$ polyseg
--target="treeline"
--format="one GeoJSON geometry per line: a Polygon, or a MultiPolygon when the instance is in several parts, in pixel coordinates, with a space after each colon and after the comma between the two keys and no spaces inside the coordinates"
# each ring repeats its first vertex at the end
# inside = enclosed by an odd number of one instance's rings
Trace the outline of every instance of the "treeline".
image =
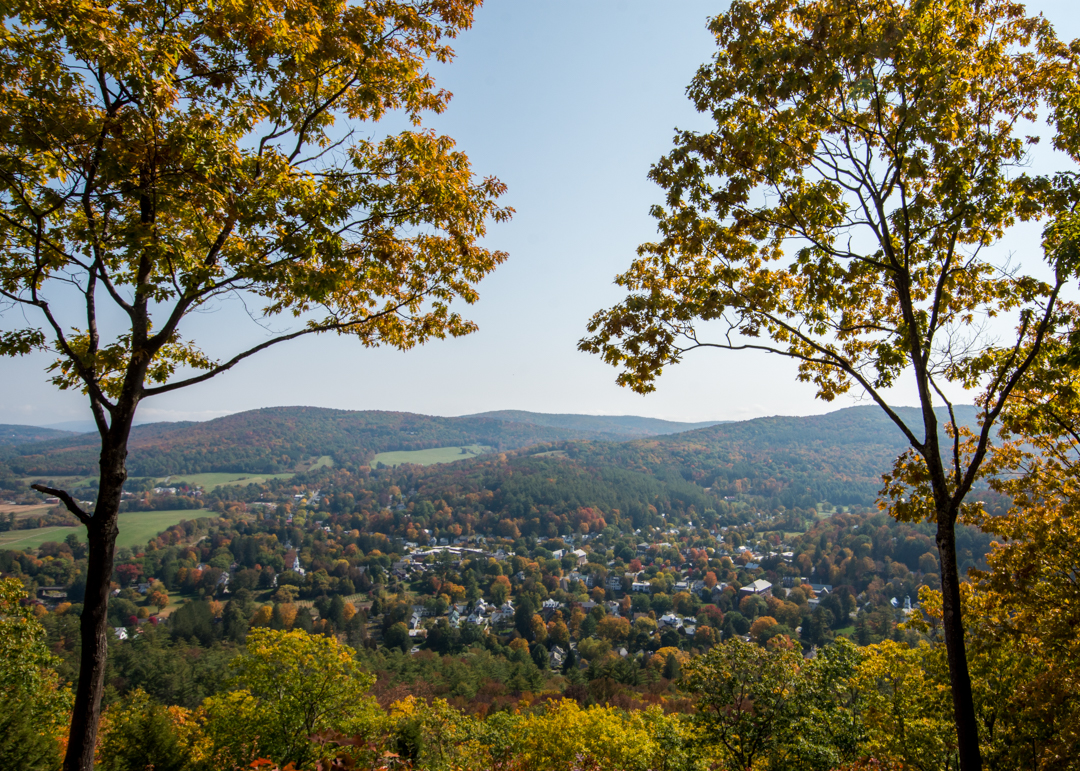
{"type": "MultiPolygon", "coordinates": [[[[332,456],[337,464],[353,468],[368,464],[376,453],[392,450],[418,450],[444,446],[481,444],[499,449],[514,449],[542,442],[593,437],[596,433],[487,418],[446,418],[395,412],[357,412],[301,407],[252,410],[201,423],[162,423],[136,427],[132,432],[128,468],[130,476],[158,476],[215,471],[220,472],[278,473],[294,469],[306,457],[332,456]]],[[[0,459],[17,475],[78,475],[96,473],[98,437],[88,434],[0,448],[0,459]]]]}
{"type": "MultiPolygon", "coordinates": [[[[352,412],[311,408],[276,408],[250,411],[202,423],[151,424],[133,429],[129,470],[131,477],[155,477],[213,471],[236,473],[278,473],[303,469],[305,460],[330,455],[337,466],[355,471],[370,464],[375,453],[481,443],[502,452],[552,442],[542,449],[564,453],[592,468],[609,467],[659,477],[671,487],[679,477],[720,497],[752,497],[765,509],[810,508],[824,500],[840,506],[873,505],[881,485],[880,479],[906,445],[901,433],[874,407],[858,407],[819,416],[792,418],[767,418],[724,424],[680,434],[626,442],[580,440],[617,438],[587,421],[568,422],[579,429],[483,417],[445,418],[391,412],[352,412]]],[[[0,447],[0,476],[14,484],[17,476],[81,475],[96,473],[97,435],[90,434],[0,447]]],[[[961,423],[973,418],[973,408],[960,408],[961,423]]]]}
{"type": "MultiPolygon", "coordinates": [[[[621,443],[575,443],[564,446],[569,455],[592,465],[612,465],[647,473],[675,473],[723,497],[750,496],[760,498],[763,508],[810,508],[823,501],[844,506],[873,504],[881,487],[881,475],[891,470],[898,455],[908,446],[904,436],[876,406],[847,408],[821,416],[763,418],[735,423],[723,424],[687,433],[621,443]]],[[[974,420],[974,407],[961,407],[956,409],[960,424],[974,420]]],[[[900,416],[911,419],[911,408],[899,408],[900,416]]]]}
{"type": "MultiPolygon", "coordinates": [[[[678,682],[680,709],[654,704],[627,711],[612,697],[588,704],[584,700],[618,684],[610,678],[597,680],[595,689],[549,691],[564,675],[543,677],[512,701],[484,700],[487,709],[466,713],[439,697],[400,696],[367,671],[369,658],[332,636],[259,627],[249,632],[242,648],[216,650],[195,660],[153,633],[131,646],[122,670],[113,665],[111,679],[153,667],[173,668],[150,692],[136,686],[106,707],[97,752],[98,766],[106,771],[150,767],[164,771],[206,771],[223,768],[317,768],[480,769],[630,771],[703,771],[710,768],[788,768],[811,771],[954,768],[957,744],[951,724],[943,646],[938,641],[912,648],[889,641],[860,649],[843,640],[823,647],[806,660],[782,637],[766,649],[734,639],[696,658],[667,654],[658,682],[678,682]],[[214,681],[203,665],[210,660],[229,674],[214,681]],[[161,681],[176,682],[179,689],[162,694],[161,681]]],[[[1020,655],[1015,640],[1001,638],[991,648],[975,647],[971,655],[977,707],[985,726],[981,746],[986,769],[1076,768],[1075,739],[1064,722],[1040,719],[1043,706],[1024,689],[1003,691],[1000,684],[1031,683],[1049,671],[1052,664],[1020,655]]],[[[22,739],[5,757],[18,757],[22,769],[47,769],[55,766],[71,700],[67,686],[57,677],[40,622],[18,602],[17,587],[9,581],[0,586],[0,605],[5,623],[21,623],[25,644],[18,658],[6,648],[0,651],[0,675],[8,679],[22,666],[23,675],[0,706],[6,745],[22,739]]],[[[481,695],[498,674],[528,663],[528,653],[518,649],[512,661],[498,662],[473,648],[456,669],[462,694],[474,689],[468,675],[479,677],[481,695]]],[[[427,660],[397,658],[396,666],[433,672],[427,660]]],[[[1059,709],[1074,710],[1077,695],[1060,694],[1059,709]]],[[[454,668],[443,666],[440,676],[454,678],[454,668]]]]}
{"type": "Polygon", "coordinates": [[[749,516],[748,509],[740,509],[670,470],[653,474],[541,455],[493,453],[467,462],[427,467],[408,465],[392,469],[350,471],[342,468],[320,469],[290,480],[269,480],[265,484],[219,488],[206,497],[206,504],[223,510],[234,502],[292,505],[293,497],[308,489],[318,489],[331,513],[344,516],[343,525],[412,541],[479,533],[516,539],[525,536],[542,538],[571,533],[597,533],[610,526],[629,531],[637,528],[673,526],[693,522],[706,527],[739,522],[749,516]]]}

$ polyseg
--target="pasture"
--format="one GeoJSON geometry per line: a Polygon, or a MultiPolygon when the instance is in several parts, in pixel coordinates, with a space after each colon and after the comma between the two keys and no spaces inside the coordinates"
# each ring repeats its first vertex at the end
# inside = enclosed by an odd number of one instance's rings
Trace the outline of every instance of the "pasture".
{"type": "MultiPolygon", "coordinates": [[[[143,547],[149,540],[169,527],[183,520],[208,516],[211,513],[204,509],[195,510],[176,510],[137,512],[122,512],[119,517],[119,527],[120,531],[117,541],[118,547],[143,547]]],[[[68,534],[75,533],[80,541],[85,541],[85,532],[81,526],[62,527],[56,526],[25,530],[0,532],[0,549],[19,549],[36,548],[48,541],[63,542],[68,534]]]]}
{"type": "Polygon", "coordinates": [[[419,465],[429,465],[450,463],[478,456],[492,451],[493,447],[477,445],[466,445],[434,448],[414,451],[397,451],[380,453],[376,455],[371,462],[372,467],[377,467],[379,463],[392,467],[407,463],[419,465]]]}
{"type": "Polygon", "coordinates": [[[269,480],[280,479],[289,479],[293,477],[294,473],[269,474],[214,472],[175,475],[159,479],[158,484],[162,486],[175,486],[183,483],[203,488],[206,492],[222,486],[235,485],[261,484],[269,480]]]}

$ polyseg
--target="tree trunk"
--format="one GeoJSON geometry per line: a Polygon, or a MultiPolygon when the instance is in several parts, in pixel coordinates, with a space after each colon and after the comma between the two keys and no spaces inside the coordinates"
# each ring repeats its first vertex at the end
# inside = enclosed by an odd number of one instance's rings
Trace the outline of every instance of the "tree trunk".
{"type": "Polygon", "coordinates": [[[116,538],[118,534],[118,513],[126,471],[127,440],[131,421],[117,423],[101,441],[99,496],[88,529],[88,560],[84,606],[80,619],[81,649],[78,683],[76,689],[64,771],[92,771],[106,668],[109,629],[107,615],[116,538]]]}
{"type": "Polygon", "coordinates": [[[979,746],[978,729],[973,700],[972,688],[968,667],[960,598],[960,580],[956,557],[955,536],[955,517],[953,513],[938,511],[937,543],[940,560],[943,603],[943,627],[950,674],[955,723],[957,734],[959,762],[961,771],[981,771],[982,766],[979,746]]]}

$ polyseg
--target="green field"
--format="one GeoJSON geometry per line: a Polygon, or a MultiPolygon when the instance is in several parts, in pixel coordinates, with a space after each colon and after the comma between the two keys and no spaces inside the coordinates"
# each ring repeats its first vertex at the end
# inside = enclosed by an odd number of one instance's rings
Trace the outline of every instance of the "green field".
{"type": "MultiPolygon", "coordinates": [[[[136,547],[145,545],[147,541],[172,525],[186,519],[190,520],[209,515],[208,511],[204,509],[195,510],[177,510],[142,512],[125,512],[120,514],[119,521],[120,532],[117,541],[117,546],[136,547]]],[[[0,549],[17,549],[36,548],[46,541],[62,542],[69,533],[75,533],[81,541],[85,541],[85,532],[82,526],[76,527],[49,527],[26,530],[9,531],[0,533],[0,549]]]]}
{"type": "Polygon", "coordinates": [[[477,456],[492,451],[493,447],[477,445],[469,445],[434,448],[415,451],[400,451],[380,453],[375,456],[371,463],[372,467],[381,463],[387,466],[396,466],[406,463],[421,465],[430,465],[453,462],[477,456]]]}
{"type": "Polygon", "coordinates": [[[35,477],[22,477],[20,480],[23,484],[28,485],[45,480],[52,486],[62,486],[70,488],[76,488],[90,483],[99,481],[97,476],[37,476],[35,477]]]}
{"type": "Polygon", "coordinates": [[[171,476],[157,480],[160,485],[174,486],[183,483],[200,487],[208,491],[221,486],[233,485],[260,484],[273,479],[289,479],[293,477],[294,473],[268,474],[209,472],[202,473],[171,476]]]}
{"type": "Polygon", "coordinates": [[[312,462],[307,463],[302,465],[301,470],[308,471],[320,468],[329,467],[333,467],[333,461],[331,456],[320,456],[312,462]]]}

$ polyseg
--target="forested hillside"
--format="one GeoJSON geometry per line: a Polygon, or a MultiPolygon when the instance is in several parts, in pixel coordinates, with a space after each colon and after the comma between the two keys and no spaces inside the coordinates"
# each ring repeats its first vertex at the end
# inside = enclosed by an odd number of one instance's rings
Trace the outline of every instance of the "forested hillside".
{"type": "Polygon", "coordinates": [[[524,423],[555,428],[564,428],[597,434],[605,433],[628,439],[656,436],[685,432],[714,425],[726,421],[708,421],[693,423],[677,422],[637,416],[602,416],[567,414],[549,414],[515,410],[500,410],[465,416],[476,418],[491,418],[511,422],[524,423]]]}
{"type": "MultiPolygon", "coordinates": [[[[644,419],[522,414],[535,422],[491,416],[437,417],[395,412],[357,412],[298,407],[255,410],[200,423],[157,423],[136,427],[132,433],[131,476],[135,478],[211,472],[267,474],[303,469],[302,461],[329,455],[337,467],[355,470],[372,463],[376,453],[462,445],[486,445],[498,452],[521,451],[547,457],[542,466],[557,469],[550,486],[564,494],[565,474],[610,478],[626,474],[664,486],[677,485],[715,502],[726,497],[753,496],[766,508],[811,508],[824,500],[840,506],[874,504],[884,474],[907,445],[900,432],[876,407],[866,405],[810,417],[772,417],[718,425],[671,435],[612,442],[612,431],[659,431],[679,424],[644,419]],[[560,468],[568,461],[580,465],[575,470],[560,468]]],[[[93,474],[98,451],[96,434],[75,435],[23,427],[7,427],[24,436],[61,434],[57,439],[0,446],[0,454],[10,477],[93,474]]],[[[448,491],[478,485],[492,489],[476,475],[493,473],[489,463],[427,472],[434,484],[448,491]]],[[[530,469],[538,464],[520,459],[502,460],[495,466],[530,469]]],[[[964,423],[973,419],[974,407],[962,407],[957,417],[964,423]]],[[[583,507],[605,500],[606,493],[593,501],[582,498],[583,507]]],[[[696,509],[700,514],[706,506],[698,500],[696,509]]],[[[623,476],[616,484],[632,484],[623,476]]]]}
{"type": "MultiPolygon", "coordinates": [[[[330,455],[339,465],[365,465],[376,453],[391,450],[417,450],[450,445],[487,445],[499,450],[519,448],[537,443],[593,437],[591,433],[483,418],[445,418],[404,413],[371,411],[359,412],[301,407],[290,407],[248,411],[201,423],[161,423],[138,426],[132,430],[129,470],[132,476],[159,476],[207,471],[273,473],[289,470],[305,457],[330,455]]],[[[98,438],[93,433],[11,448],[2,458],[13,472],[24,475],[90,474],[97,462],[98,438]]]]}
{"type": "MultiPolygon", "coordinates": [[[[872,504],[881,486],[881,476],[908,445],[901,432],[877,406],[860,406],[809,417],[771,417],[719,425],[682,434],[615,444],[603,443],[572,444],[566,447],[568,455],[594,465],[616,465],[643,472],[674,471],[722,496],[755,495],[770,501],[772,506],[809,507],[824,500],[839,505],[872,504]]],[[[957,418],[963,425],[973,422],[975,412],[972,406],[957,407],[957,418]]],[[[901,407],[898,411],[910,424],[915,422],[915,409],[901,407]]]]}
{"type": "Polygon", "coordinates": [[[69,438],[76,435],[72,432],[33,426],[0,424],[0,446],[10,446],[47,441],[53,439],[69,438]]]}

